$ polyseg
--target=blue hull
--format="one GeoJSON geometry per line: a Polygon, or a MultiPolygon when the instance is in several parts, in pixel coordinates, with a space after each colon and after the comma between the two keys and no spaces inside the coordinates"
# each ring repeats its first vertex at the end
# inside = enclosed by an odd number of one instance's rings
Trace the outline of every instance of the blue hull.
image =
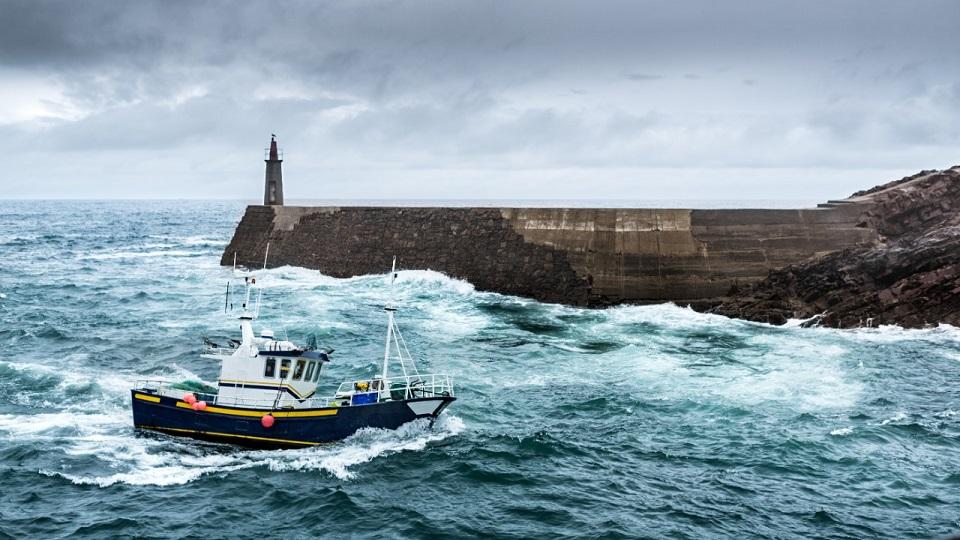
{"type": "Polygon", "coordinates": [[[271,411],[211,405],[205,411],[194,411],[189,404],[179,399],[132,390],[133,421],[136,428],[158,431],[174,435],[257,448],[296,448],[332,442],[348,437],[363,427],[393,429],[418,418],[435,418],[456,398],[447,396],[441,396],[340,407],[272,411],[275,421],[273,427],[265,428],[261,425],[261,417],[271,411]]]}

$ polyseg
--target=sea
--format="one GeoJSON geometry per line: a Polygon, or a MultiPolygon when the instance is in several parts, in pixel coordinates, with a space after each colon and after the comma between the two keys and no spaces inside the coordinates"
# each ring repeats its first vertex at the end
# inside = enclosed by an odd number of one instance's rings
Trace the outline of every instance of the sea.
{"type": "Polygon", "coordinates": [[[340,381],[374,375],[383,356],[386,317],[382,306],[393,294],[400,328],[421,370],[454,376],[458,399],[434,424],[414,422],[394,431],[364,430],[341,442],[309,449],[261,451],[140,432],[132,427],[129,389],[141,379],[216,381],[218,364],[199,357],[203,339],[237,338],[236,313],[224,313],[225,288],[235,271],[218,263],[245,208],[242,201],[0,201],[0,538],[708,538],[943,538],[960,530],[960,329],[944,325],[919,330],[888,326],[850,330],[765,325],[705,314],[674,304],[583,309],[480,291],[468,282],[426,269],[402,269],[392,294],[385,273],[338,279],[294,266],[250,271],[263,287],[260,326],[299,343],[311,338],[335,350],[321,385],[331,395],[340,381]]]}

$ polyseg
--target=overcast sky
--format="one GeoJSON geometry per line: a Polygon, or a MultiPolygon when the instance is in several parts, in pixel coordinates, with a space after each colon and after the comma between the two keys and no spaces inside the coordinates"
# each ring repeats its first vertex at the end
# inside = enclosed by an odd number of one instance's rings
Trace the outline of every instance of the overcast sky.
{"type": "Polygon", "coordinates": [[[286,198],[360,198],[823,199],[837,197],[923,169],[944,168],[960,162],[960,1],[906,1],[557,1],[145,2],[85,1],[44,2],[0,0],[0,132],[5,150],[0,176],[1,196],[40,198],[258,198],[263,191],[263,149],[275,132],[285,153],[284,174],[286,198]]]}

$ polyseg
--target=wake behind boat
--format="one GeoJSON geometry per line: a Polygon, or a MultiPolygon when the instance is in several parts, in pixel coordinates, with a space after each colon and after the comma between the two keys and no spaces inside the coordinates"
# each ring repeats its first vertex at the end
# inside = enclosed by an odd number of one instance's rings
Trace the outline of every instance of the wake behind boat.
{"type": "MultiPolygon", "coordinates": [[[[222,346],[205,339],[206,351],[200,356],[221,361],[221,371],[215,386],[154,380],[137,381],[132,393],[133,422],[136,428],[201,439],[261,448],[304,447],[344,439],[362,428],[395,429],[417,418],[435,419],[455,399],[452,379],[447,375],[419,373],[395,321],[396,306],[387,303],[387,335],[381,372],[378,377],[342,382],[332,396],[317,397],[317,389],[323,365],[330,361],[331,349],[319,350],[314,343],[301,347],[289,341],[276,339],[269,329],[261,329],[260,338],[254,335],[253,324],[259,313],[261,289],[254,309],[250,308],[251,291],[257,280],[248,276],[240,317],[241,339],[222,346]],[[389,377],[390,364],[398,364],[402,375],[389,377]]],[[[391,276],[391,287],[397,275],[395,258],[391,276]]]]}

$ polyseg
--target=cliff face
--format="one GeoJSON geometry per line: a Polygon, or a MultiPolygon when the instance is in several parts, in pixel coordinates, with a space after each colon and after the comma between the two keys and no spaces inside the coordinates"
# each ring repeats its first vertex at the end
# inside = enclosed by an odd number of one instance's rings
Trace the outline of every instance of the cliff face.
{"type": "Polygon", "coordinates": [[[780,324],[791,318],[816,318],[815,323],[833,327],[854,327],[863,325],[896,324],[908,327],[918,327],[939,322],[960,325],[960,166],[943,171],[928,171],[855,194],[845,202],[863,207],[860,221],[880,234],[879,244],[847,249],[772,271],[763,281],[739,291],[736,296],[725,299],[710,311],[724,315],[780,324]]]}

